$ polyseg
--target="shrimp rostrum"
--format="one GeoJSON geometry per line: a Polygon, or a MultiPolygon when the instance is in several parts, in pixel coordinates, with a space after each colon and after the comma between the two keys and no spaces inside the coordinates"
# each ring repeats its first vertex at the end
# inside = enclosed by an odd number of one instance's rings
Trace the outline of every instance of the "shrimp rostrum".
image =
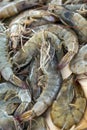
{"type": "Polygon", "coordinates": [[[8,37],[6,33],[6,30],[3,24],[0,23],[0,70],[1,74],[6,81],[9,81],[14,84],[20,87],[24,87],[25,89],[25,85],[26,86],[24,82],[19,79],[13,72],[12,67],[12,65],[9,59],[8,50],[8,44],[7,46],[8,42],[8,37]]]}
{"type": "Polygon", "coordinates": [[[46,74],[47,78],[45,89],[42,92],[40,96],[37,100],[37,101],[34,105],[31,110],[26,112],[18,117],[21,119],[19,120],[26,121],[36,116],[38,116],[44,113],[46,110],[52,103],[61,86],[61,83],[62,81],[60,73],[57,70],[57,60],[54,55],[55,55],[55,48],[59,49],[57,44],[61,41],[58,40],[57,36],[51,33],[51,32],[46,31],[42,31],[36,34],[31,38],[30,39],[24,46],[25,47],[21,49],[23,49],[26,51],[21,50],[21,52],[24,51],[22,52],[26,53],[21,56],[22,53],[17,54],[23,58],[22,60],[25,59],[25,55],[27,54],[26,60],[24,61],[28,62],[32,59],[33,55],[34,57],[36,52],[37,55],[37,52],[41,49],[40,66],[40,67],[44,74],[45,76],[46,74]],[[44,44],[45,42],[45,46],[44,44]],[[46,53],[47,51],[47,55],[46,53]],[[44,49],[45,48],[47,49],[44,49]],[[25,50],[26,49],[28,50],[25,50]]]}

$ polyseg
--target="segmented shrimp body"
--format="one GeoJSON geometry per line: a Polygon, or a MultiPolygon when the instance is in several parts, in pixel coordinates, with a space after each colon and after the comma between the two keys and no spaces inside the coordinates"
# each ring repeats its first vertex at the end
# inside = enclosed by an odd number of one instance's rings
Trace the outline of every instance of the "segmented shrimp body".
{"type": "Polygon", "coordinates": [[[74,58],[74,60],[73,58],[70,64],[70,69],[71,69],[73,73],[78,74],[82,74],[87,73],[87,44],[83,46],[82,46],[79,51],[78,53],[74,58]]]}
{"type": "MultiPolygon", "coordinates": [[[[78,52],[78,40],[76,34],[71,30],[59,25],[59,26],[57,25],[50,24],[46,25],[43,26],[39,27],[38,27],[34,29],[36,32],[39,32],[39,30],[46,30],[54,34],[58,37],[59,42],[58,43],[58,48],[57,46],[58,50],[58,51],[56,52],[61,54],[62,50],[63,50],[62,47],[63,45],[66,51],[68,51],[66,54],[62,59],[60,58],[61,60],[58,65],[59,68],[62,68],[68,64],[76,53],[78,52]],[[60,41],[60,45],[59,43],[60,41]],[[67,44],[68,43],[70,44],[67,44]]],[[[28,58],[25,58],[29,56],[27,52],[29,51],[27,49],[29,48],[23,47],[23,48],[25,51],[22,51],[22,49],[14,56],[16,58],[13,58],[16,63],[17,61],[17,64],[22,65],[23,65],[24,62],[25,64],[27,63],[22,61],[27,59],[28,58]],[[20,59],[19,61],[19,52],[20,54],[21,55],[23,59],[20,59]]],[[[58,54],[58,60],[60,56],[58,54]]],[[[28,42],[24,45],[26,46],[28,42]]],[[[29,34],[32,35],[34,34],[29,34]]],[[[33,44],[32,45],[33,47],[33,44]]]]}
{"type": "Polygon", "coordinates": [[[52,106],[51,111],[51,117],[53,122],[57,127],[62,129],[65,130],[69,130],[73,125],[77,125],[80,121],[82,118],[86,108],[86,99],[84,94],[81,88],[81,86],[75,83],[74,82],[73,76],[72,76],[67,79],[68,80],[63,81],[63,83],[60,91],[57,97],[52,106]]]}
{"type": "Polygon", "coordinates": [[[10,26],[10,31],[9,29],[10,35],[10,37],[13,43],[13,48],[16,48],[19,40],[23,32],[25,32],[25,28],[27,24],[28,28],[30,28],[31,31],[32,29],[32,27],[38,26],[50,23],[53,23],[57,21],[58,20],[52,13],[42,10],[29,10],[27,11],[26,11],[17,17],[11,22],[9,26],[10,26]]]}
{"type": "MultiPolygon", "coordinates": [[[[24,46],[24,50],[28,48],[28,50],[24,52],[28,52],[26,54],[28,54],[29,57],[27,57],[26,61],[30,62],[29,61],[32,59],[33,55],[34,57],[37,50],[38,52],[42,45],[41,57],[40,62],[40,67],[43,72],[47,77],[46,87],[45,88],[38,99],[37,100],[37,101],[33,107],[32,110],[29,111],[20,116],[20,119],[26,121],[29,119],[34,118],[32,117],[38,116],[45,112],[46,109],[52,104],[53,100],[58,92],[61,85],[61,76],[59,72],[57,72],[57,62],[54,57],[55,53],[55,49],[50,50],[49,42],[50,43],[51,41],[51,43],[53,47],[53,48],[57,48],[56,51],[58,48],[58,43],[60,42],[57,37],[58,36],[56,36],[50,32],[46,31],[42,31],[36,34],[31,38],[30,39],[24,46]],[[44,53],[43,48],[48,48],[48,53],[45,57],[46,51],[44,53]],[[46,47],[42,46],[44,45],[44,42],[46,42],[46,47]],[[43,38],[44,35],[44,40],[43,38]]],[[[25,54],[24,53],[22,57],[23,58],[25,58],[25,54]]],[[[19,57],[22,53],[19,52],[19,57]]],[[[22,49],[21,51],[23,51],[22,49]]],[[[15,58],[16,60],[16,57],[15,58]]]]}
{"type": "Polygon", "coordinates": [[[49,8],[50,11],[53,12],[54,12],[54,14],[58,16],[62,21],[63,23],[69,25],[70,28],[74,28],[72,29],[76,31],[75,32],[78,34],[79,42],[82,43],[83,43],[87,41],[87,20],[82,16],[78,13],[77,12],[73,12],[67,9],[62,6],[54,5],[50,5],[49,8]]]}
{"type": "Polygon", "coordinates": [[[6,5],[0,8],[0,19],[2,19],[10,17],[15,15],[19,13],[24,10],[34,7],[38,5],[37,3],[33,3],[26,0],[18,0],[20,1],[13,2],[6,5]]]}
{"type": "Polygon", "coordinates": [[[25,87],[25,85],[23,81],[22,81],[16,76],[15,75],[13,72],[12,67],[12,65],[9,59],[8,50],[7,43],[8,45],[8,37],[6,33],[6,30],[3,24],[0,23],[0,71],[3,77],[6,81],[9,81],[14,84],[21,87],[25,87]]]}

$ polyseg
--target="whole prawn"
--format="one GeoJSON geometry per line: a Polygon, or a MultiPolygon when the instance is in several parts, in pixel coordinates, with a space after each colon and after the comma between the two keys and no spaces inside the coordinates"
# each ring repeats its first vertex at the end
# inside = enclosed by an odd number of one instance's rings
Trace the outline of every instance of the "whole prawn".
{"type": "Polygon", "coordinates": [[[73,12],[67,9],[62,6],[56,5],[51,5],[53,4],[49,5],[49,9],[51,12],[55,12],[53,13],[58,16],[62,21],[64,24],[68,24],[71,29],[72,27],[74,31],[75,29],[75,31],[78,35],[79,41],[81,43],[83,43],[87,41],[87,20],[82,16],[78,13],[77,12],[73,12]]]}
{"type": "Polygon", "coordinates": [[[70,77],[66,80],[64,80],[60,91],[57,97],[52,106],[51,111],[51,117],[53,122],[57,127],[62,129],[65,130],[69,130],[73,125],[77,125],[79,123],[83,116],[85,112],[86,108],[86,99],[84,94],[81,88],[81,86],[74,82],[73,75],[70,76],[72,77],[70,77]]]}
{"type": "Polygon", "coordinates": [[[9,26],[10,27],[9,31],[11,40],[13,43],[13,48],[16,48],[19,40],[23,32],[25,32],[25,28],[27,24],[28,27],[28,29],[29,27],[31,31],[32,29],[32,27],[38,26],[49,23],[53,23],[59,20],[51,13],[44,10],[28,10],[21,14],[12,21],[9,26]]]}
{"type": "MultiPolygon", "coordinates": [[[[34,30],[37,32],[40,30],[46,30],[54,34],[58,37],[60,44],[58,44],[58,49],[57,53],[58,53],[61,53],[59,54],[58,55],[58,59],[59,61],[58,68],[60,68],[60,69],[67,65],[78,51],[78,41],[77,37],[75,33],[69,29],[68,29],[63,26],[58,25],[48,24],[49,25],[45,25],[40,27],[36,27],[34,30]],[[61,54],[62,53],[63,48],[62,50],[62,46],[64,46],[64,48],[68,51],[65,55],[64,58],[61,54]],[[61,55],[62,56],[61,57],[59,56],[61,55]],[[68,43],[70,44],[67,44],[68,43]]],[[[28,45],[28,41],[23,48],[25,51],[22,51],[22,48],[15,56],[14,54],[13,61],[14,62],[16,62],[20,67],[24,65],[25,64],[27,63],[22,61],[25,60],[26,60],[29,55],[28,56],[27,50],[28,52],[28,47],[25,46],[28,45]],[[20,58],[20,60],[19,59],[19,53],[20,55],[21,58],[22,57],[22,59],[20,58]]],[[[33,37],[36,39],[36,36],[33,37]]],[[[32,45],[33,47],[33,44],[32,45]]]]}
{"type": "Polygon", "coordinates": [[[13,73],[12,69],[12,65],[9,59],[8,54],[8,46],[7,48],[8,41],[8,37],[6,33],[6,30],[3,24],[1,22],[0,25],[0,71],[3,77],[6,81],[9,81],[14,84],[20,87],[24,87],[25,89],[26,85],[23,81],[22,81],[13,73]]]}
{"type": "Polygon", "coordinates": [[[82,74],[87,73],[87,44],[83,46],[82,46],[79,50],[78,54],[74,57],[74,60],[73,58],[70,64],[70,68],[73,73],[78,74],[82,74]]]}
{"type": "Polygon", "coordinates": [[[2,19],[10,17],[15,15],[19,13],[24,10],[33,8],[34,7],[40,4],[36,3],[29,2],[28,0],[21,0],[19,1],[13,2],[6,5],[0,8],[0,19],[2,19]]]}
{"type": "MultiPolygon", "coordinates": [[[[55,56],[55,51],[54,46],[58,47],[58,41],[59,43],[57,36],[56,36],[50,32],[46,31],[42,31],[38,33],[33,36],[25,46],[24,49],[27,47],[28,49],[29,50],[25,52],[27,52],[29,56],[27,60],[28,61],[30,61],[31,60],[33,56],[35,56],[36,51],[40,51],[38,49],[42,48],[41,49],[41,54],[40,63],[40,67],[44,74],[45,75],[47,76],[47,80],[45,89],[43,91],[40,96],[37,100],[37,102],[36,102],[31,110],[26,112],[22,115],[19,116],[19,119],[25,121],[26,121],[36,116],[38,116],[45,112],[47,108],[51,105],[53,101],[61,86],[61,82],[62,82],[61,76],[59,72],[57,72],[57,66],[56,68],[57,63],[57,59],[56,61],[54,54],[55,56]],[[44,47],[44,43],[46,42],[46,44],[44,47]],[[46,55],[46,51],[47,49],[47,53],[46,55]],[[44,35],[44,40],[43,38],[44,35]],[[52,44],[52,49],[51,47],[52,44]],[[32,45],[33,43],[33,47],[32,45]]],[[[22,58],[24,57],[23,55],[22,58]]]]}

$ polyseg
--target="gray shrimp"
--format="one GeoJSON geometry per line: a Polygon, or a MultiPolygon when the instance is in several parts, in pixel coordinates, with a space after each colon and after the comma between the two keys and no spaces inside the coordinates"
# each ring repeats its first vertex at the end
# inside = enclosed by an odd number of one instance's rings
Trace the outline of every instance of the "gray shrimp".
{"type": "MultiPolygon", "coordinates": [[[[59,48],[57,52],[58,56],[59,64],[58,63],[58,68],[62,69],[64,67],[67,65],[78,51],[78,39],[75,33],[71,30],[59,25],[58,27],[58,25],[48,24],[49,25],[45,25],[40,27],[35,28],[34,31],[38,32],[40,30],[46,30],[50,32],[55,34],[58,38],[60,42],[60,44],[58,44],[58,48],[59,48]],[[64,46],[64,48],[68,51],[64,57],[62,59],[62,55],[61,55],[63,48],[62,50],[62,46],[64,46]],[[68,43],[70,44],[67,44],[68,43]]],[[[13,62],[17,63],[20,67],[24,65],[25,63],[26,65],[26,61],[23,61],[27,59],[25,58],[28,57],[28,53],[26,52],[29,50],[25,50],[28,49],[28,47],[26,48],[26,45],[25,46],[25,47],[23,47],[24,52],[23,50],[22,52],[22,48],[13,58],[13,62]],[[18,55],[20,55],[20,57],[23,57],[21,58],[20,59],[19,61],[19,57],[18,55]]],[[[26,43],[24,44],[28,44],[26,43]]],[[[32,45],[33,47],[33,44],[32,45]]]]}
{"type": "Polygon", "coordinates": [[[25,89],[26,86],[27,85],[14,74],[12,69],[12,65],[9,59],[8,50],[8,46],[7,48],[8,44],[7,46],[8,42],[8,37],[6,33],[6,30],[3,24],[1,22],[0,25],[0,70],[1,74],[6,81],[9,81],[14,84],[20,87],[24,87],[25,89]]]}
{"type": "Polygon", "coordinates": [[[81,120],[85,112],[86,108],[86,98],[82,90],[80,85],[76,84],[74,81],[73,76],[70,77],[66,80],[64,80],[62,86],[58,95],[51,108],[51,112],[50,112],[53,123],[59,128],[63,129],[64,130],[68,130],[74,125],[78,125],[78,124],[81,120]]]}
{"type": "Polygon", "coordinates": [[[28,28],[32,28],[33,27],[38,26],[49,23],[53,23],[59,20],[53,15],[54,14],[48,12],[44,10],[28,10],[21,14],[12,21],[9,26],[10,27],[9,31],[10,35],[9,33],[12,43],[13,41],[13,48],[16,48],[20,37],[21,37],[22,33],[25,32],[25,27],[27,24],[28,28]]]}
{"type": "Polygon", "coordinates": [[[19,88],[10,83],[6,82],[5,83],[1,83],[0,86],[0,111],[2,110],[6,112],[8,115],[12,115],[14,112],[14,116],[16,116],[23,113],[26,109],[28,106],[30,102],[31,104],[31,96],[30,91],[29,89],[25,89],[19,88]]]}
{"type": "Polygon", "coordinates": [[[77,12],[82,15],[82,16],[87,17],[87,4],[75,4],[71,5],[65,5],[63,6],[71,11],[77,12]]]}
{"type": "Polygon", "coordinates": [[[34,7],[38,5],[38,3],[33,3],[29,1],[25,0],[18,0],[20,1],[13,2],[6,5],[0,8],[0,19],[2,19],[10,17],[15,15],[19,13],[24,10],[28,9],[32,9],[30,8],[34,7]]]}
{"type": "MultiPolygon", "coordinates": [[[[38,116],[44,113],[47,109],[52,103],[61,86],[62,79],[60,74],[57,70],[57,60],[54,55],[55,55],[55,47],[57,51],[58,48],[59,50],[58,45],[59,41],[56,35],[55,35],[50,32],[46,31],[42,31],[36,34],[25,44],[24,49],[25,51],[23,52],[28,52],[25,54],[28,54],[29,58],[25,60],[27,61],[28,59],[28,63],[33,57],[34,55],[35,57],[35,53],[37,54],[36,50],[37,51],[39,51],[40,47],[41,49],[40,66],[40,67],[43,72],[43,74],[47,76],[46,86],[43,90],[40,96],[37,100],[37,101],[32,108],[32,109],[19,116],[20,120],[25,121],[26,121],[36,116],[38,116]],[[27,51],[25,49],[25,48],[29,50],[27,51]],[[46,43],[46,45],[43,44],[46,43]],[[51,47],[52,45],[52,49],[51,47]],[[46,53],[47,51],[47,55],[46,53]]],[[[25,55],[23,55],[22,58],[25,58],[25,55]]]]}
{"type": "Polygon", "coordinates": [[[87,73],[87,44],[83,46],[79,49],[79,50],[78,54],[73,58],[70,64],[70,68],[73,73],[78,74],[82,74],[87,73]]]}
{"type": "Polygon", "coordinates": [[[70,0],[68,0],[63,4],[77,4],[82,3],[80,4],[84,3],[87,3],[87,0],[72,0],[74,1],[70,0]]]}
{"type": "Polygon", "coordinates": [[[51,12],[55,12],[53,13],[62,20],[63,24],[67,24],[68,26],[74,30],[76,30],[74,31],[78,34],[79,42],[83,43],[87,41],[87,20],[82,16],[78,13],[77,12],[73,12],[67,9],[62,6],[56,5],[51,5],[53,4],[49,5],[49,9],[51,12]]]}

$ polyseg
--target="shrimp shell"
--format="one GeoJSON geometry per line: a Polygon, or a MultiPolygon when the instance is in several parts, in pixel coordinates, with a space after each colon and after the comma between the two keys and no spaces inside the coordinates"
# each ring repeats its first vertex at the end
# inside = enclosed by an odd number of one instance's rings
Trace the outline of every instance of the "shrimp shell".
{"type": "Polygon", "coordinates": [[[73,31],[74,29],[77,34],[78,34],[79,42],[83,43],[87,41],[87,20],[82,16],[78,13],[77,12],[73,12],[67,9],[62,6],[56,5],[49,5],[49,9],[51,12],[55,12],[53,13],[58,16],[60,19],[61,21],[62,19],[63,24],[68,24],[70,28],[73,28],[73,31]]]}
{"type": "Polygon", "coordinates": [[[9,81],[14,84],[20,87],[24,87],[25,89],[26,84],[22,81],[16,76],[15,75],[12,70],[12,65],[9,59],[8,54],[8,46],[7,48],[8,38],[6,32],[6,30],[3,24],[0,23],[0,71],[3,77],[6,81],[9,81]]]}
{"type": "Polygon", "coordinates": [[[2,19],[10,17],[15,15],[26,9],[30,9],[28,8],[32,9],[30,8],[34,7],[38,5],[38,3],[32,3],[26,0],[21,0],[19,1],[10,3],[5,6],[4,5],[1,9],[0,7],[0,19],[2,19]]]}
{"type": "MultiPolygon", "coordinates": [[[[37,102],[36,102],[31,110],[26,112],[23,114],[19,116],[20,120],[26,121],[36,116],[38,116],[44,113],[47,109],[52,103],[54,99],[60,88],[62,80],[61,77],[60,73],[58,72],[57,71],[56,64],[57,66],[57,61],[54,55],[55,53],[55,51],[51,50],[49,52],[49,47],[48,49],[49,53],[45,57],[46,49],[45,52],[43,50],[41,54],[40,65],[40,67],[44,74],[45,75],[47,76],[47,81],[45,89],[43,91],[40,96],[37,100],[37,102]],[[52,52],[53,53],[53,57],[49,58],[52,52]]],[[[54,49],[55,47],[53,46],[56,46],[57,49],[58,41],[58,37],[53,34],[47,31],[42,32],[40,32],[33,36],[25,46],[26,47],[28,48],[28,52],[29,58],[28,56],[28,61],[32,59],[33,56],[35,56],[35,50],[40,49],[42,44],[42,49],[46,47],[43,47],[44,43],[44,40],[48,43],[47,44],[48,47],[50,41],[54,49]],[[44,39],[43,41],[43,34],[44,35],[44,39]],[[33,43],[34,45],[34,46],[32,45],[33,43]]]]}
{"type": "MultiPolygon", "coordinates": [[[[58,58],[60,61],[60,59],[62,60],[60,62],[58,65],[59,68],[62,68],[67,65],[78,51],[78,40],[76,35],[72,30],[68,29],[63,26],[54,25],[52,24],[48,24],[50,25],[45,25],[41,27],[36,27],[38,28],[34,29],[37,33],[39,30],[46,30],[56,35],[58,38],[60,42],[60,44],[58,44],[58,50],[57,55],[58,53],[58,58]],[[63,49],[62,48],[62,44],[68,52],[67,51],[66,55],[61,59],[61,56],[63,55],[60,56],[59,54],[61,54],[63,49]],[[68,43],[70,44],[67,44],[68,43]]],[[[26,65],[26,62],[23,62],[24,59],[25,61],[28,56],[26,53],[27,53],[28,50],[25,50],[25,47],[22,48],[26,51],[25,52],[20,50],[14,57],[13,56],[13,60],[15,63],[16,61],[19,66],[23,66],[24,64],[25,63],[26,65]],[[19,62],[19,56],[18,56],[19,54],[18,53],[21,53],[21,55],[23,59],[22,60],[21,58],[19,62]],[[25,55],[24,58],[23,57],[23,55],[25,55]],[[24,52],[25,54],[23,54],[24,52]]],[[[25,46],[27,44],[26,42],[25,46]]],[[[31,35],[33,35],[32,33],[31,35]]],[[[28,49],[27,47],[26,49],[28,49]]],[[[33,47],[33,44],[32,45],[33,47]]]]}
{"type": "Polygon", "coordinates": [[[68,77],[70,78],[64,81],[63,82],[61,89],[57,97],[52,106],[51,111],[51,117],[53,122],[57,127],[62,129],[65,130],[69,130],[73,125],[77,125],[80,121],[82,118],[86,108],[86,99],[83,92],[81,88],[81,86],[78,86],[80,85],[74,83],[72,76],[70,77],[68,77]]]}

